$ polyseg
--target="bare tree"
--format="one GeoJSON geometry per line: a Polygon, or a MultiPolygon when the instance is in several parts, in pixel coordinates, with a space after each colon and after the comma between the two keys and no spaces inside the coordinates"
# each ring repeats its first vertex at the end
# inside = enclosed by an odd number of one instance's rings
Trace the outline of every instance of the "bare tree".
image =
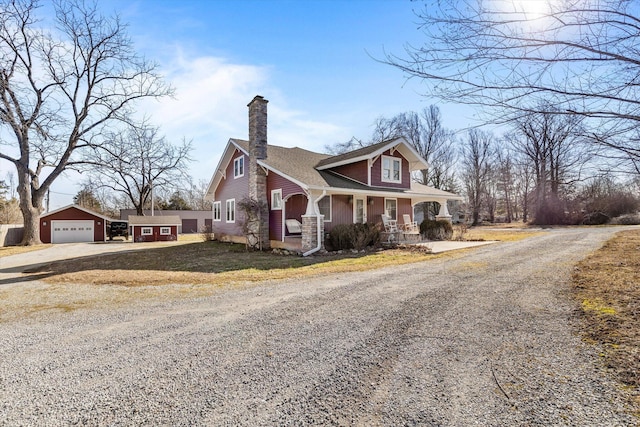
{"type": "Polygon", "coordinates": [[[498,195],[498,202],[501,206],[506,222],[510,223],[517,218],[517,194],[515,189],[516,185],[515,166],[510,152],[504,149],[496,150],[496,163],[495,175],[496,188],[498,195]]]}
{"type": "Polygon", "coordinates": [[[438,107],[434,105],[430,105],[423,110],[421,114],[421,138],[414,146],[420,155],[426,159],[429,164],[429,169],[420,171],[422,178],[419,182],[436,188],[454,192],[456,191],[456,181],[454,165],[457,159],[457,154],[456,150],[458,142],[454,132],[444,127],[440,111],[438,107]]]}
{"type": "Polygon", "coordinates": [[[132,207],[128,201],[123,197],[125,196],[113,192],[107,188],[92,188],[89,182],[86,182],[83,188],[90,192],[97,201],[101,208],[101,212],[106,216],[113,218],[120,218],[120,209],[132,207]]]}
{"type": "Polygon", "coordinates": [[[370,145],[360,140],[353,136],[351,139],[345,142],[336,143],[335,145],[325,145],[325,149],[328,153],[336,155],[340,154],[370,145]]]}
{"type": "Polygon", "coordinates": [[[530,210],[532,195],[532,190],[535,185],[533,169],[529,162],[520,160],[521,159],[516,158],[516,183],[515,190],[518,202],[515,207],[520,207],[522,214],[522,221],[526,223],[529,221],[530,215],[530,210]]]}
{"type": "Polygon", "coordinates": [[[102,206],[100,202],[91,189],[85,186],[73,197],[74,204],[94,211],[100,213],[104,213],[102,206]]]}
{"type": "Polygon", "coordinates": [[[516,134],[511,136],[508,140],[511,147],[527,161],[535,176],[534,199],[535,210],[534,221],[538,224],[557,224],[563,222],[565,210],[561,198],[561,191],[581,178],[581,170],[590,158],[581,141],[581,118],[577,116],[564,116],[551,113],[536,113],[516,120],[516,134]]]}
{"type": "Polygon", "coordinates": [[[628,183],[624,183],[617,181],[614,176],[596,176],[586,181],[581,187],[579,192],[580,206],[580,211],[583,215],[583,221],[590,223],[602,223],[621,215],[635,213],[640,205],[640,199],[631,192],[628,191],[628,183]]]}
{"type": "Polygon", "coordinates": [[[206,194],[208,187],[209,181],[200,179],[197,184],[190,181],[188,187],[184,192],[184,195],[188,204],[195,210],[212,210],[212,202],[206,199],[206,194]]]}
{"type": "Polygon", "coordinates": [[[454,132],[447,129],[443,126],[440,110],[436,105],[430,105],[419,114],[415,112],[408,112],[399,114],[389,119],[380,117],[376,122],[375,129],[370,143],[376,143],[395,138],[404,137],[409,143],[429,164],[429,168],[420,171],[413,178],[419,183],[448,191],[455,191],[455,175],[453,166],[456,159],[456,147],[457,143],[454,132]]]}
{"type": "Polygon", "coordinates": [[[637,15],[637,3],[630,0],[563,0],[534,3],[545,6],[546,10],[528,11],[529,1],[427,0],[416,14],[426,39],[423,45],[407,46],[404,55],[388,54],[383,61],[400,69],[408,76],[426,81],[426,95],[449,101],[479,106],[491,114],[490,120],[498,123],[522,118],[532,113],[549,113],[587,117],[592,142],[614,149],[619,160],[631,160],[640,174],[640,117],[638,80],[640,76],[640,19],[637,15]]]}
{"type": "MultiPolygon", "coordinates": [[[[404,137],[407,141],[430,166],[426,169],[420,170],[413,175],[413,179],[419,183],[452,192],[457,191],[454,166],[456,159],[456,148],[457,142],[454,132],[447,129],[443,126],[440,110],[436,105],[430,105],[422,110],[420,114],[413,112],[402,113],[390,118],[377,118],[371,143],[376,143],[400,137],[404,137]]],[[[422,205],[425,218],[438,215],[439,207],[438,203],[426,203],[422,205]]]]}
{"type": "Polygon", "coordinates": [[[117,17],[106,17],[99,13],[94,2],[78,0],[62,0],[54,2],[56,32],[43,31],[36,16],[39,8],[37,0],[0,0],[0,128],[10,138],[0,141],[3,146],[0,157],[12,163],[16,169],[18,182],[17,189],[25,226],[23,244],[31,245],[39,243],[38,218],[43,209],[43,199],[50,186],[65,170],[79,167],[82,161],[76,152],[90,148],[104,127],[128,114],[136,100],[167,95],[171,90],[162,81],[156,71],[156,65],[136,55],[125,28],[117,17]]]}
{"type": "Polygon", "coordinates": [[[471,210],[472,221],[472,225],[477,225],[481,219],[480,215],[483,204],[486,200],[487,188],[486,189],[488,179],[491,172],[491,164],[493,156],[493,137],[490,133],[475,129],[469,131],[467,140],[463,144],[461,149],[462,167],[462,179],[466,192],[468,205],[471,210]]]}
{"type": "Polygon", "coordinates": [[[159,128],[144,124],[139,126],[130,126],[127,131],[110,134],[105,140],[86,161],[92,164],[90,172],[89,187],[93,189],[108,189],[114,193],[121,193],[135,208],[138,215],[143,215],[145,207],[149,207],[154,188],[167,192],[179,189],[188,171],[189,154],[191,150],[191,144],[185,140],[178,146],[172,145],[163,137],[159,135],[159,128]]]}

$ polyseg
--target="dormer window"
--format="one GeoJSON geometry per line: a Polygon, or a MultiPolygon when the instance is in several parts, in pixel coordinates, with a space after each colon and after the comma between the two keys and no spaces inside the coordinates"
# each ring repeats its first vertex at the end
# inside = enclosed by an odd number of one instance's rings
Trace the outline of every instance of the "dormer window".
{"type": "Polygon", "coordinates": [[[387,156],[382,156],[382,182],[401,183],[401,159],[399,158],[387,156]]]}
{"type": "Polygon", "coordinates": [[[242,156],[235,159],[234,160],[234,178],[238,178],[244,176],[244,156],[242,156]]]}

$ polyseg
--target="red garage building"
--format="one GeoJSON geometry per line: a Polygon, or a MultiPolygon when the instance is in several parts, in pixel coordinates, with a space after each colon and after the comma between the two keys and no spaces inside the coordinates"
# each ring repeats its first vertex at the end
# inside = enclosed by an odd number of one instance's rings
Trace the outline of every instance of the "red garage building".
{"type": "Polygon", "coordinates": [[[107,235],[106,230],[107,223],[111,221],[111,219],[85,208],[75,205],[70,205],[47,213],[40,216],[40,240],[44,243],[100,242],[105,241],[107,235]]]}
{"type": "Polygon", "coordinates": [[[129,216],[129,221],[130,233],[133,237],[133,242],[143,242],[168,241],[177,240],[178,231],[178,227],[181,223],[180,217],[176,216],[129,216]]]}

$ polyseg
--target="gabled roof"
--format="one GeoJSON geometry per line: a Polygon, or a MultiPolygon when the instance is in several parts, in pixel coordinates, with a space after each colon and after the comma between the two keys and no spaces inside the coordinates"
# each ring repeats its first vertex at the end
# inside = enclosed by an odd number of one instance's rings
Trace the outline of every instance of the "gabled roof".
{"type": "MultiPolygon", "coordinates": [[[[386,141],[336,156],[318,153],[296,147],[290,148],[271,145],[267,145],[267,159],[258,160],[258,164],[268,170],[278,174],[305,189],[322,190],[347,190],[359,193],[373,193],[390,196],[419,197],[425,196],[436,198],[454,200],[463,200],[458,195],[418,184],[411,183],[411,189],[371,187],[333,172],[329,169],[338,166],[375,158],[390,149],[397,149],[410,163],[412,171],[427,168],[427,164],[412,147],[408,144],[404,138],[399,138],[392,140],[386,141]]],[[[207,190],[207,195],[211,196],[220,183],[236,148],[248,156],[249,150],[249,142],[241,139],[230,139],[207,190]]]]}
{"type": "Polygon", "coordinates": [[[232,159],[236,148],[248,155],[248,142],[245,141],[247,145],[237,143],[242,140],[229,139],[225,148],[222,156],[215,169],[204,197],[213,196],[213,192],[218,186],[223,178],[224,178],[227,166],[232,159]]]}
{"type": "MultiPolygon", "coordinates": [[[[267,159],[257,161],[264,167],[288,178],[302,187],[327,185],[325,181],[316,169],[316,165],[323,160],[331,156],[330,155],[318,153],[296,147],[290,148],[271,145],[267,145],[267,159]]],[[[246,154],[248,154],[249,141],[235,139],[233,140],[240,149],[246,154]]]]}
{"type": "Polygon", "coordinates": [[[72,204],[65,206],[46,213],[41,214],[39,218],[43,218],[71,208],[74,208],[89,214],[100,218],[106,221],[119,221],[114,219],[113,219],[88,209],[75,204],[72,204]]]}
{"type": "Polygon", "coordinates": [[[338,155],[329,157],[324,159],[315,166],[320,170],[322,170],[365,160],[373,159],[390,149],[396,149],[410,162],[410,170],[418,170],[428,168],[428,164],[420,155],[404,138],[400,137],[375,144],[338,155]]]}
{"type": "Polygon", "coordinates": [[[128,218],[129,225],[134,226],[174,226],[181,225],[182,222],[179,216],[172,215],[160,216],[142,216],[130,215],[128,218]]]}

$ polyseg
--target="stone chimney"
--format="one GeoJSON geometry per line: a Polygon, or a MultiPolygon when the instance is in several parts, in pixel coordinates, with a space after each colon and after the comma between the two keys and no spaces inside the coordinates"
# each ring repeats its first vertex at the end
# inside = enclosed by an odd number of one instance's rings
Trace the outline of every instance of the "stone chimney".
{"type": "MultiPolygon", "coordinates": [[[[269,236],[268,209],[267,179],[265,170],[257,164],[257,160],[263,160],[267,158],[267,105],[268,101],[261,96],[255,96],[253,100],[248,104],[249,110],[249,196],[253,199],[257,201],[265,207],[261,217],[252,226],[252,235],[260,237],[262,248],[270,248],[269,236]]],[[[249,242],[250,245],[255,246],[255,242],[249,242]]]]}
{"type": "Polygon", "coordinates": [[[250,155],[255,157],[257,159],[265,159],[267,156],[267,105],[268,101],[261,96],[257,95],[248,105],[249,109],[249,131],[250,155]]]}

